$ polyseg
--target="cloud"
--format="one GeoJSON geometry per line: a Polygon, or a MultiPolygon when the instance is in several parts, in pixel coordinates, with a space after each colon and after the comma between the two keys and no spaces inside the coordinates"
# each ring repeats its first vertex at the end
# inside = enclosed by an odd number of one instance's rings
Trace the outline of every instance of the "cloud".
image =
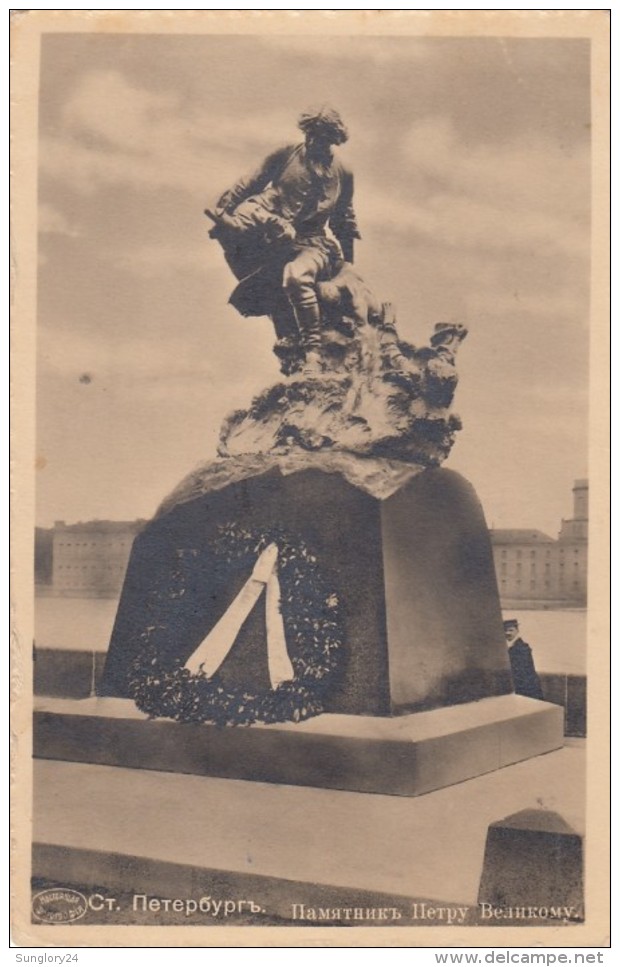
{"type": "Polygon", "coordinates": [[[119,71],[94,71],[84,77],[64,107],[63,118],[68,130],[93,134],[111,145],[132,153],[163,154],[167,156],[181,148],[186,151],[190,146],[195,150],[203,143],[230,151],[248,146],[271,144],[275,137],[277,141],[291,136],[291,118],[286,111],[272,110],[243,117],[243,124],[235,116],[207,114],[187,106],[177,95],[156,93],[130,83],[119,71]]]}
{"type": "Polygon", "coordinates": [[[222,271],[222,258],[214,243],[198,248],[188,245],[179,246],[168,243],[149,243],[139,246],[133,246],[128,249],[110,249],[104,256],[114,269],[129,273],[144,279],[156,279],[172,273],[187,272],[198,273],[202,278],[207,271],[222,271]]]}
{"type": "Polygon", "coordinates": [[[410,201],[406,197],[374,191],[357,205],[361,224],[365,222],[412,237],[419,235],[453,248],[470,249],[495,253],[526,252],[543,256],[558,253],[571,256],[585,257],[589,252],[587,230],[575,226],[569,220],[532,209],[527,210],[502,207],[500,200],[495,204],[473,197],[445,191],[426,195],[417,193],[410,201]]]}
{"type": "Polygon", "coordinates": [[[589,148],[584,145],[569,149],[540,135],[525,140],[506,141],[502,144],[480,143],[474,146],[462,137],[457,137],[454,126],[446,118],[427,118],[411,126],[403,144],[404,156],[420,171],[435,179],[440,179],[451,188],[486,200],[511,199],[513,206],[524,205],[580,219],[587,218],[589,210],[589,148]]]}
{"type": "Polygon", "coordinates": [[[94,148],[86,145],[73,135],[42,138],[40,144],[41,165],[43,172],[84,194],[91,194],[109,186],[128,186],[137,191],[153,191],[159,189],[174,189],[205,193],[205,185],[212,180],[223,187],[226,183],[226,173],[229,168],[223,155],[190,150],[182,144],[164,149],[153,144],[151,151],[135,154],[129,149],[94,148]]]}
{"type": "Polygon", "coordinates": [[[589,157],[585,148],[569,154],[554,145],[542,142],[469,145],[457,135],[450,120],[438,118],[424,120],[413,126],[402,140],[401,151],[409,172],[407,183],[388,193],[368,186],[358,203],[361,219],[411,236],[420,235],[454,248],[494,252],[538,254],[543,257],[553,254],[583,258],[589,253],[589,157]]]}
{"type": "Polygon", "coordinates": [[[236,117],[201,113],[187,108],[176,95],[154,93],[132,84],[118,71],[93,71],[84,77],[64,106],[60,133],[41,139],[40,156],[43,171],[85,193],[91,193],[107,185],[128,185],[135,189],[148,191],[163,188],[204,192],[206,185],[213,184],[215,193],[227,186],[230,179],[231,160],[238,156],[241,175],[244,167],[256,164],[257,157],[296,136],[288,112],[274,111],[243,118],[243,123],[236,117]]]}
{"type": "Polygon", "coordinates": [[[426,194],[419,208],[408,213],[412,228],[439,234],[449,243],[505,249],[525,248],[556,251],[570,255],[587,256],[589,243],[589,150],[583,146],[570,151],[541,137],[532,138],[527,142],[484,143],[473,146],[457,136],[453,124],[443,117],[421,120],[410,129],[403,143],[404,156],[426,188],[426,194]]]}
{"type": "Polygon", "coordinates": [[[174,95],[154,93],[132,85],[117,71],[95,71],[85,76],[65,105],[63,112],[63,121],[69,129],[80,130],[98,135],[110,144],[135,153],[149,150],[153,142],[158,143],[162,136],[180,125],[174,122],[175,115],[179,108],[178,98],[174,95]],[[162,124],[162,118],[166,118],[166,124],[162,124]]]}

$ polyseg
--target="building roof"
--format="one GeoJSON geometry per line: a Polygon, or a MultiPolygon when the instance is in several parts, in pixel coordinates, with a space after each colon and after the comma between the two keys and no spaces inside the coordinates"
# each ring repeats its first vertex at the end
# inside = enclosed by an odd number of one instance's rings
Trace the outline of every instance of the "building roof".
{"type": "Polygon", "coordinates": [[[491,542],[494,544],[556,544],[555,539],[544,533],[539,530],[525,529],[490,529],[491,542]]]}
{"type": "Polygon", "coordinates": [[[147,524],[145,520],[137,519],[139,520],[127,521],[93,520],[71,524],[67,524],[63,521],[55,521],[54,528],[54,532],[85,533],[128,533],[126,532],[137,533],[147,524]]]}

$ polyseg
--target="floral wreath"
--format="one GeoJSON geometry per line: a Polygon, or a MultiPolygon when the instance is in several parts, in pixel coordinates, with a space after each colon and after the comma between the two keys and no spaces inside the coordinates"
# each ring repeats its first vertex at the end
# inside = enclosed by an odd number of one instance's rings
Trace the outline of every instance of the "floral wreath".
{"type": "Polygon", "coordinates": [[[276,527],[257,533],[228,522],[220,527],[211,548],[217,560],[253,565],[261,552],[272,542],[278,546],[278,575],[281,591],[281,610],[288,652],[294,672],[294,678],[277,686],[254,692],[224,683],[217,672],[209,677],[202,671],[192,675],[179,658],[162,657],[168,649],[159,647],[152,638],[152,632],[162,633],[163,628],[152,626],[142,633],[137,655],[133,662],[129,683],[129,693],[140,709],[151,717],[168,717],[180,722],[210,722],[220,726],[291,721],[297,722],[323,713],[326,699],[337,683],[342,666],[343,634],[339,616],[338,593],[328,586],[321,575],[316,556],[302,540],[292,538],[276,527]]]}

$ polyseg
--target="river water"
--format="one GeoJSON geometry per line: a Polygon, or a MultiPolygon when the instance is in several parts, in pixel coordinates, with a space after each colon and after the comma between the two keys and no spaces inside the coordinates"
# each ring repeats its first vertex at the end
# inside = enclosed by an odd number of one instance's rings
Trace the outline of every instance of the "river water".
{"type": "MultiPolygon", "coordinates": [[[[37,647],[106,651],[110,637],[118,603],[116,599],[51,597],[36,597],[35,602],[35,636],[37,647]]],[[[586,614],[585,610],[522,611],[510,610],[504,617],[518,617],[522,637],[532,646],[538,671],[584,674],[586,670],[586,614]]]]}

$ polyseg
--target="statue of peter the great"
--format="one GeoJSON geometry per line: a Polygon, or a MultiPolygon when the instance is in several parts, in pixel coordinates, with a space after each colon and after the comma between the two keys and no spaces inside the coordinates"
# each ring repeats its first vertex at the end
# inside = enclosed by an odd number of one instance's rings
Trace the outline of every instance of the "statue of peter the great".
{"type": "Polygon", "coordinates": [[[241,281],[230,300],[244,315],[270,315],[274,322],[281,355],[285,355],[287,344],[295,342],[305,355],[304,375],[313,375],[321,371],[321,313],[317,296],[317,283],[333,278],[353,256],[354,238],[360,238],[353,209],[353,176],[334,155],[333,147],[348,140],[347,130],[338,112],[331,107],[324,106],[303,113],[297,122],[305,137],[305,142],[284,147],[270,154],[254,174],[240,180],[219,199],[214,211],[205,211],[216,224],[210,234],[221,242],[230,266],[241,281]]]}

